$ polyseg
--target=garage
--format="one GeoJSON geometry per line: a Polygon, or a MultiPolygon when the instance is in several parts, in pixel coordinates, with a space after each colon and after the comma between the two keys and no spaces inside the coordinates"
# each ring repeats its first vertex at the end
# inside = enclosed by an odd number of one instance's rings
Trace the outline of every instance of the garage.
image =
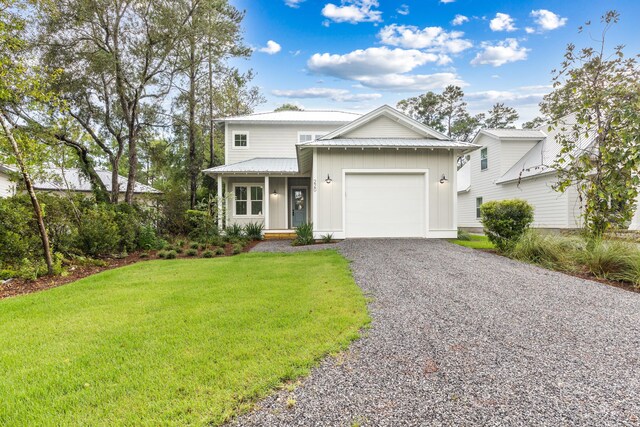
{"type": "Polygon", "coordinates": [[[384,237],[425,237],[426,233],[427,215],[426,172],[407,173],[379,171],[381,172],[351,173],[345,173],[345,233],[348,238],[384,237]]]}

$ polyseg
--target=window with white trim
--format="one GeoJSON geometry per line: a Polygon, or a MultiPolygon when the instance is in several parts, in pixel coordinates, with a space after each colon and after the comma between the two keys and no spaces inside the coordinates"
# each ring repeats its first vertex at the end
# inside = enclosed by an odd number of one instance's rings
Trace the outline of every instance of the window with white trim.
{"type": "Polygon", "coordinates": [[[263,186],[257,186],[239,185],[234,188],[235,202],[235,216],[263,216],[263,186]]]}
{"type": "Polygon", "coordinates": [[[481,163],[481,170],[483,171],[487,169],[488,167],[488,150],[485,146],[485,148],[482,148],[480,153],[481,163]]]}
{"type": "Polygon", "coordinates": [[[233,136],[233,144],[235,148],[247,148],[248,146],[248,134],[246,133],[234,133],[233,136]]]}
{"type": "Polygon", "coordinates": [[[477,197],[476,200],[476,218],[479,219],[481,218],[481,206],[483,202],[483,198],[481,197],[477,197]]]}
{"type": "Polygon", "coordinates": [[[298,136],[300,144],[301,143],[313,141],[322,137],[325,133],[309,132],[299,132],[298,136]]]}

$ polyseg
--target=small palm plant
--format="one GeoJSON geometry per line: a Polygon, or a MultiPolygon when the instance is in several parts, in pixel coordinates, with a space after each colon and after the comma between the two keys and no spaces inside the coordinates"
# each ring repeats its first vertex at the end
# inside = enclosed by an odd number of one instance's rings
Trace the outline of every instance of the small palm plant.
{"type": "Polygon", "coordinates": [[[298,246],[301,245],[310,245],[316,242],[313,236],[313,223],[305,223],[297,227],[296,232],[297,236],[293,243],[298,246]]]}

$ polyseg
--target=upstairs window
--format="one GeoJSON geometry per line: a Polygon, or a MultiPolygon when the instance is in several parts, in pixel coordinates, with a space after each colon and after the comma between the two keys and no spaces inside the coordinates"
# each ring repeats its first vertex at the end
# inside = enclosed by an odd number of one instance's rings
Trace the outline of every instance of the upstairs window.
{"type": "Polygon", "coordinates": [[[233,144],[234,148],[247,148],[248,146],[248,133],[234,133],[233,136],[233,144]]]}
{"type": "Polygon", "coordinates": [[[482,148],[480,153],[481,163],[481,170],[483,171],[487,169],[488,167],[488,149],[486,148],[482,148]]]}
{"type": "Polygon", "coordinates": [[[483,202],[483,198],[482,197],[478,197],[477,199],[476,197],[476,218],[479,219],[481,218],[481,206],[483,202]]]}
{"type": "Polygon", "coordinates": [[[237,185],[234,190],[235,200],[235,215],[238,216],[263,216],[263,187],[259,186],[237,185]]]}
{"type": "Polygon", "coordinates": [[[323,136],[326,133],[316,132],[299,132],[298,135],[299,142],[301,143],[313,141],[323,136]]]}

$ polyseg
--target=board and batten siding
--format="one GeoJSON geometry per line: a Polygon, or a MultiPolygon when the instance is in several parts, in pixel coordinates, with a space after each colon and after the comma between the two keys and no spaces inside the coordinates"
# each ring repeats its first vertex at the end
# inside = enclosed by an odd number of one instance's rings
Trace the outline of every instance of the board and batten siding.
{"type": "Polygon", "coordinates": [[[336,125],[318,124],[279,124],[275,125],[241,124],[227,123],[225,130],[225,164],[231,164],[255,158],[296,158],[296,145],[298,141],[299,132],[307,132],[317,134],[326,134],[340,127],[336,125]],[[248,132],[248,148],[234,148],[233,134],[242,132],[248,132]]]}
{"type": "Polygon", "coordinates": [[[9,176],[4,173],[0,172],[0,197],[10,197],[14,195],[15,184],[9,180],[9,176]]]}
{"type": "Polygon", "coordinates": [[[381,116],[362,126],[351,131],[340,137],[347,138],[419,138],[423,138],[423,136],[413,131],[407,127],[398,123],[386,116],[381,116]]]}
{"type": "Polygon", "coordinates": [[[500,146],[501,157],[500,160],[500,166],[501,174],[505,173],[514,165],[537,144],[537,141],[525,140],[502,140],[500,146]]]}
{"type": "MultiPolygon", "coordinates": [[[[547,174],[534,178],[523,180],[519,183],[515,182],[500,184],[494,183],[518,160],[515,155],[510,154],[504,155],[501,149],[506,144],[512,144],[512,141],[501,143],[498,139],[483,135],[475,142],[487,148],[488,162],[488,169],[482,172],[480,162],[480,149],[470,153],[471,185],[469,192],[462,192],[458,194],[458,227],[478,228],[483,226],[476,217],[476,199],[482,196],[483,202],[518,198],[526,200],[534,207],[534,227],[541,228],[574,228],[575,220],[570,220],[569,205],[575,203],[575,198],[570,197],[570,193],[559,193],[553,190],[552,185],[555,180],[555,174],[547,174]],[[504,165],[504,161],[513,163],[504,165]]],[[[521,150],[513,150],[524,152],[527,144],[521,144],[521,150]]]]}
{"type": "Polygon", "coordinates": [[[456,229],[454,214],[455,179],[452,179],[455,168],[454,152],[445,150],[415,149],[360,149],[318,148],[315,154],[317,196],[317,224],[313,225],[317,234],[333,233],[340,239],[343,233],[343,194],[344,190],[343,171],[356,169],[371,170],[380,170],[407,169],[405,170],[427,169],[429,173],[428,193],[429,197],[429,232],[445,231],[449,232],[456,229]],[[442,174],[446,175],[448,182],[440,184],[442,174]],[[328,184],[324,181],[328,174],[333,181],[328,184]]]}

